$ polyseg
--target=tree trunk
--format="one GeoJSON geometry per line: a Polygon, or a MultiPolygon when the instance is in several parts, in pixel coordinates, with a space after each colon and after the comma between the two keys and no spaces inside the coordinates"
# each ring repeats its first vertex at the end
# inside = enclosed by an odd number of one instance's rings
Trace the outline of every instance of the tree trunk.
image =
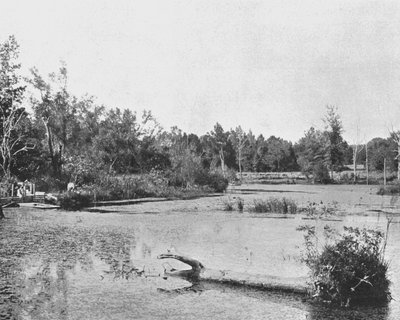
{"type": "Polygon", "coordinates": [[[241,183],[242,181],[242,173],[241,158],[241,151],[239,148],[239,151],[238,156],[239,154],[238,161],[239,168],[240,178],[241,183]]]}
{"type": "Polygon", "coordinates": [[[353,150],[353,183],[355,184],[357,179],[356,178],[356,165],[357,161],[358,145],[355,145],[354,149],[353,150]]]}
{"type": "Polygon", "coordinates": [[[400,143],[398,143],[398,147],[397,154],[398,152],[397,158],[398,162],[398,166],[397,179],[400,180],[400,143]]]}
{"type": "Polygon", "coordinates": [[[368,186],[369,184],[369,170],[368,155],[368,141],[365,146],[366,150],[366,174],[367,178],[366,176],[367,181],[366,182],[368,186]]]}
{"type": "Polygon", "coordinates": [[[55,154],[54,149],[52,138],[51,128],[50,128],[48,119],[46,119],[42,118],[44,124],[46,129],[47,141],[48,146],[51,160],[51,165],[53,172],[54,175],[58,176],[58,167],[59,165],[58,156],[55,154]]]}
{"type": "Polygon", "coordinates": [[[175,259],[191,266],[191,269],[185,270],[175,270],[170,272],[166,272],[166,275],[181,277],[195,282],[196,283],[200,281],[223,283],[233,285],[237,285],[277,291],[304,294],[308,294],[308,287],[306,283],[307,279],[303,277],[291,278],[287,278],[264,275],[253,275],[246,273],[241,273],[225,270],[213,270],[205,268],[201,262],[195,259],[185,256],[168,252],[168,253],[159,255],[157,259],[175,259]]]}
{"type": "Polygon", "coordinates": [[[386,186],[386,158],[384,158],[384,173],[383,171],[384,177],[384,186],[386,186]]]}
{"type": "Polygon", "coordinates": [[[226,176],[225,171],[225,165],[223,151],[222,146],[219,153],[219,154],[221,162],[221,167],[224,178],[226,176]]]}

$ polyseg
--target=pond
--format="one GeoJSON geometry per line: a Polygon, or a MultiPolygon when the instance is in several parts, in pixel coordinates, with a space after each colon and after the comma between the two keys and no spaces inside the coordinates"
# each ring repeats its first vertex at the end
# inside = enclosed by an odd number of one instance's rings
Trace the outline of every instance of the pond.
{"type": "MultiPolygon", "coordinates": [[[[368,307],[348,309],[337,309],[306,301],[300,296],[259,291],[254,289],[207,283],[188,289],[191,284],[181,279],[163,276],[164,267],[185,268],[182,263],[175,261],[158,260],[156,256],[172,248],[198,259],[208,268],[220,270],[229,270],[254,274],[265,274],[291,277],[307,275],[307,270],[299,261],[303,235],[295,230],[298,225],[315,222],[307,220],[301,214],[286,219],[272,215],[231,212],[222,211],[222,197],[191,200],[151,203],[121,207],[106,207],[100,212],[72,212],[18,208],[4,210],[7,218],[0,222],[0,319],[363,319],[398,319],[400,304],[394,300],[384,307],[368,307]]],[[[390,264],[391,292],[396,301],[400,296],[400,263],[396,257],[396,251],[400,243],[400,221],[396,215],[390,227],[389,239],[386,253],[390,264]]],[[[341,216],[335,221],[323,221],[339,228],[343,225],[371,226],[385,230],[387,218],[381,213],[364,211],[362,215],[357,208],[357,214],[341,216]]],[[[266,197],[272,194],[270,187],[253,187],[255,192],[230,194],[232,198],[241,196],[248,202],[254,197],[266,197]]],[[[304,194],[295,188],[288,186],[290,193],[282,195],[304,201],[304,194]]],[[[302,186],[313,197],[322,196],[315,187],[302,186]]],[[[359,202],[360,195],[352,195],[359,202]]],[[[383,198],[375,198],[381,203],[383,198]]]]}

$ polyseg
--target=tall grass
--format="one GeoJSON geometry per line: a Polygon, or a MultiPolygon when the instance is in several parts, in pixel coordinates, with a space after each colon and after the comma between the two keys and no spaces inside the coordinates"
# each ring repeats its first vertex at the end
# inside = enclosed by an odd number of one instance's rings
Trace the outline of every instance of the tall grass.
{"type": "Polygon", "coordinates": [[[293,214],[297,213],[298,208],[296,202],[293,200],[285,198],[270,198],[266,200],[258,199],[254,199],[253,205],[251,209],[252,212],[261,213],[276,213],[289,214],[293,214]]]}

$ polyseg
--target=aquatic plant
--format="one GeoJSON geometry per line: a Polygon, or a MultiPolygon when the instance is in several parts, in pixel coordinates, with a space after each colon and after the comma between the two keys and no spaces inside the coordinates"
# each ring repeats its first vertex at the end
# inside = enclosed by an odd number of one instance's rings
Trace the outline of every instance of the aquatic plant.
{"type": "Polygon", "coordinates": [[[231,199],[228,198],[223,201],[223,210],[226,211],[233,211],[234,205],[234,204],[231,199]]]}
{"type": "Polygon", "coordinates": [[[387,276],[388,264],[384,259],[384,255],[387,239],[381,231],[362,228],[344,227],[344,232],[340,234],[328,226],[324,226],[324,244],[322,245],[314,226],[305,225],[298,228],[298,230],[304,232],[305,245],[302,260],[310,269],[310,274],[313,285],[312,291],[314,297],[327,302],[348,306],[352,304],[367,303],[379,303],[386,302],[391,299],[389,288],[390,283],[387,276]]]}
{"type": "Polygon", "coordinates": [[[255,199],[252,207],[251,211],[259,213],[281,213],[286,214],[288,213],[293,214],[297,213],[297,205],[295,201],[290,199],[284,198],[280,199],[276,198],[270,198],[266,200],[259,199],[255,199]]]}
{"type": "Polygon", "coordinates": [[[299,209],[299,211],[303,212],[309,217],[313,218],[318,219],[318,218],[327,217],[337,214],[338,210],[338,202],[334,201],[331,203],[324,203],[323,201],[317,202],[313,202],[309,201],[306,206],[299,209]]]}
{"type": "Polygon", "coordinates": [[[380,186],[377,192],[378,195],[400,195],[400,183],[397,182],[395,183],[384,186],[380,186]]]}

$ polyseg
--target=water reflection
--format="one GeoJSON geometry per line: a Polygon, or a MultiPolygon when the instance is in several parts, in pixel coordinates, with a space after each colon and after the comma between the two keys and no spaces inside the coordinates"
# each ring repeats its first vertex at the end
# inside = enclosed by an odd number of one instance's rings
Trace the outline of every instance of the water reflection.
{"type": "Polygon", "coordinates": [[[349,319],[366,320],[387,320],[389,312],[389,307],[382,307],[378,308],[374,307],[367,307],[346,309],[337,307],[329,307],[325,305],[315,304],[310,306],[308,309],[309,315],[308,313],[307,319],[314,320],[345,320],[349,319]]]}
{"type": "MultiPolygon", "coordinates": [[[[0,270],[1,279],[0,284],[1,289],[0,294],[1,308],[0,319],[43,318],[46,313],[57,315],[57,319],[68,319],[68,293],[69,287],[68,276],[78,265],[81,270],[87,273],[93,271],[93,261],[95,257],[108,265],[108,270],[103,270],[102,278],[109,275],[113,279],[127,279],[131,277],[144,275],[144,271],[133,264],[131,252],[135,247],[135,241],[133,236],[114,231],[93,231],[79,227],[74,229],[61,226],[46,227],[34,226],[1,225],[0,270]]],[[[142,246],[143,257],[152,252],[150,248],[142,246]]]]}

